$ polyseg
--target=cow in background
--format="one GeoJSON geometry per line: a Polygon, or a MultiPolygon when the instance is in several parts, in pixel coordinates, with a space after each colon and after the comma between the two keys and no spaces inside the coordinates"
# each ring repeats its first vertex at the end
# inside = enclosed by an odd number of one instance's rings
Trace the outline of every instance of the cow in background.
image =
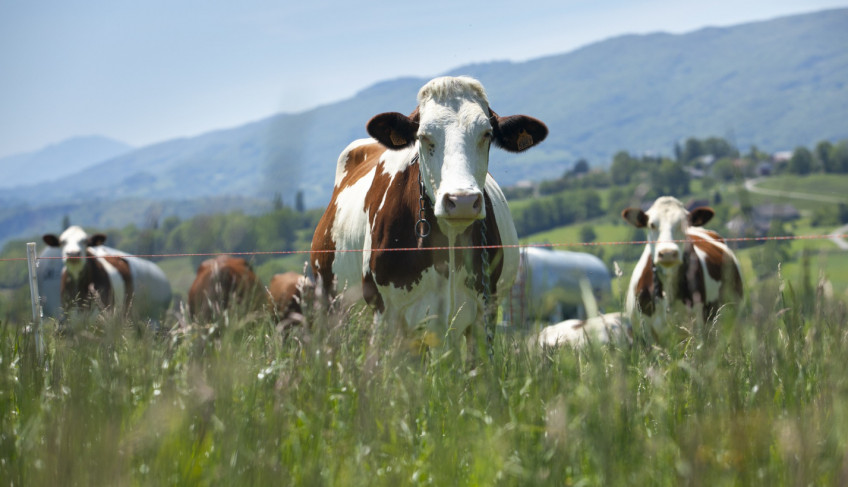
{"type": "Polygon", "coordinates": [[[301,303],[303,287],[307,284],[306,278],[300,274],[295,272],[286,272],[273,275],[268,288],[271,299],[274,318],[281,321],[288,319],[296,321],[302,321],[302,305],[301,303]]]}
{"type": "Polygon", "coordinates": [[[680,201],[670,196],[662,196],[646,211],[636,208],[628,208],[622,211],[622,218],[633,226],[646,229],[648,242],[633,272],[626,297],[626,313],[631,319],[635,329],[643,317],[650,326],[648,331],[655,334],[663,330],[669,308],[676,303],[681,303],[694,312],[699,320],[705,321],[715,316],[723,305],[740,301],[743,297],[743,285],[739,263],[733,253],[718,234],[701,227],[713,218],[714,212],[710,207],[698,207],[688,212],[680,201]]]}
{"type": "Polygon", "coordinates": [[[171,287],[163,271],[152,262],[103,246],[107,236],[98,233],[90,236],[79,226],[71,226],[59,236],[47,234],[42,237],[47,245],[61,250],[63,266],[61,273],[60,292],[63,311],[68,314],[73,308],[85,311],[95,308],[105,308],[134,317],[157,320],[167,311],[171,298],[171,287]]]}
{"type": "Polygon", "coordinates": [[[190,288],[188,296],[188,307],[190,317],[195,320],[209,321],[229,310],[234,309],[247,313],[260,310],[267,302],[267,297],[264,289],[249,263],[243,258],[227,256],[218,256],[203,261],[198,268],[196,277],[190,288]]]}

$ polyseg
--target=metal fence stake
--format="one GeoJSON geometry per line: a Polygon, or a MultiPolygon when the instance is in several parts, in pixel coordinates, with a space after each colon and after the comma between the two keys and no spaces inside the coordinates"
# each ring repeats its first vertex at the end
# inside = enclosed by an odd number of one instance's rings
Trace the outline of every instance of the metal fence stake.
{"type": "Polygon", "coordinates": [[[31,242],[27,244],[27,256],[29,272],[30,291],[32,308],[33,324],[33,332],[35,339],[37,359],[40,364],[43,359],[44,350],[43,349],[41,309],[38,287],[37,273],[36,242],[31,242]]]}

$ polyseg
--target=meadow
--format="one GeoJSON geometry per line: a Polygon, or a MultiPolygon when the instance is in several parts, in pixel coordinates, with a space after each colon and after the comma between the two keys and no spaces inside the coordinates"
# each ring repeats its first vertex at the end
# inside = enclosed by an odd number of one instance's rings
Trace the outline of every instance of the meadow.
{"type": "Polygon", "coordinates": [[[423,354],[413,353],[398,336],[374,325],[369,310],[358,308],[307,309],[305,326],[283,329],[268,318],[233,313],[207,325],[190,324],[177,312],[167,329],[155,334],[145,326],[106,316],[72,319],[60,334],[52,321],[45,324],[46,355],[41,363],[34,354],[32,334],[13,323],[0,324],[0,478],[5,485],[760,485],[845,485],[848,480],[848,340],[846,299],[829,297],[815,283],[790,281],[778,274],[749,288],[745,304],[700,328],[682,317],[659,342],[648,346],[638,335],[633,347],[595,344],[583,349],[539,349],[523,333],[498,333],[494,362],[483,357],[466,360],[456,336],[423,354]]]}

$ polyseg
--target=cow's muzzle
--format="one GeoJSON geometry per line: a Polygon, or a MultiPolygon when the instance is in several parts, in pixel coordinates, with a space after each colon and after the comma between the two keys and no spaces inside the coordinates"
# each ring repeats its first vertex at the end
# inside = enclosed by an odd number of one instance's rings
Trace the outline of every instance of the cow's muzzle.
{"type": "Polygon", "coordinates": [[[680,252],[678,248],[674,247],[659,249],[655,260],[655,264],[662,266],[667,268],[675,266],[680,264],[680,252]]]}
{"type": "Polygon", "coordinates": [[[469,225],[476,220],[483,218],[483,196],[481,192],[462,192],[446,193],[442,198],[442,202],[443,218],[451,225],[457,227],[464,227],[469,225]]]}

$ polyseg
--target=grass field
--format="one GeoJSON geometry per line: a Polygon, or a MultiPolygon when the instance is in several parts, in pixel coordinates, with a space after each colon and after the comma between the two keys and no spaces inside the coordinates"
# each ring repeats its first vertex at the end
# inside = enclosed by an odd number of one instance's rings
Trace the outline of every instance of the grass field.
{"type": "Polygon", "coordinates": [[[699,329],[686,322],[655,346],[591,346],[583,350],[540,350],[519,334],[499,334],[494,363],[482,357],[470,368],[454,345],[435,348],[423,357],[412,354],[389,332],[374,330],[369,312],[357,309],[339,314],[308,313],[309,325],[283,335],[267,319],[229,319],[201,327],[177,321],[173,331],[156,336],[143,327],[104,317],[74,320],[61,336],[48,323],[44,363],[34,360],[32,337],[13,323],[0,324],[0,477],[6,485],[784,485],[844,485],[848,480],[848,339],[846,300],[823,298],[814,287],[771,280],[754,287],[740,312],[699,329]]]}
{"type": "MultiPolygon", "coordinates": [[[[357,307],[330,313],[308,308],[306,325],[284,331],[267,317],[247,317],[236,312],[209,324],[188,323],[177,313],[168,317],[163,332],[107,316],[72,319],[60,334],[52,320],[45,324],[46,356],[36,360],[33,337],[21,323],[0,322],[0,484],[5,485],[582,485],[848,485],[848,258],[827,240],[797,240],[786,243],[788,259],[762,280],[754,263],[759,246],[738,250],[746,281],[745,303],[702,328],[683,318],[674,322],[670,332],[649,346],[638,339],[633,347],[594,344],[584,349],[540,349],[522,332],[498,334],[494,362],[482,357],[467,362],[457,337],[445,337],[445,344],[419,356],[386,327],[376,327],[369,311],[357,307]]],[[[160,261],[176,293],[185,296],[197,266],[187,257],[160,261]]],[[[522,243],[564,243],[559,249],[580,251],[580,224],[529,236],[522,243]]],[[[255,268],[263,282],[282,270],[302,270],[302,254],[266,260],[255,268]]],[[[598,242],[623,242],[632,239],[627,225],[597,222],[592,224],[598,242]]],[[[635,259],[621,259],[622,278],[613,279],[614,302],[619,302],[635,259]]],[[[806,217],[791,224],[794,235],[822,234],[806,217]]]]}

